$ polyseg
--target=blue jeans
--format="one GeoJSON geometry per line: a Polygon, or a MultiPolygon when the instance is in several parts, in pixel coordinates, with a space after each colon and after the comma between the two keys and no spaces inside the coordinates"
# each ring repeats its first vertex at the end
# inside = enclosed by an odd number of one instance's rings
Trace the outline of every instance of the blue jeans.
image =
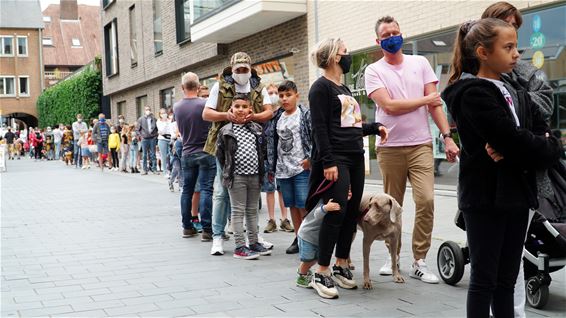
{"type": "Polygon", "coordinates": [[[59,160],[60,159],[61,149],[61,142],[56,142],[55,144],[54,142],[55,150],[55,160],[59,160]]]}
{"type": "Polygon", "coordinates": [[[213,204],[212,220],[212,224],[213,236],[216,237],[221,236],[224,232],[229,215],[230,217],[231,210],[229,194],[227,188],[222,185],[222,168],[218,160],[216,160],[216,175],[214,181],[213,204]]]}
{"type": "Polygon", "coordinates": [[[74,148],[74,161],[76,166],[78,166],[82,167],[82,163],[81,148],[79,144],[78,145],[78,140],[74,140],[74,144],[73,142],[74,148]]]}
{"type": "Polygon", "coordinates": [[[213,185],[216,169],[216,162],[214,157],[204,152],[196,153],[182,156],[181,160],[183,180],[183,188],[180,201],[181,207],[182,220],[183,228],[188,229],[192,228],[191,216],[192,198],[197,180],[200,180],[201,192],[199,206],[199,210],[203,231],[210,233],[212,232],[211,218],[213,185]]]}
{"type": "Polygon", "coordinates": [[[161,159],[161,170],[165,173],[168,169],[169,171],[169,147],[170,141],[168,140],[158,140],[158,146],[160,151],[161,159]]]}
{"type": "Polygon", "coordinates": [[[136,164],[136,160],[138,155],[139,148],[139,144],[135,143],[137,144],[131,144],[130,147],[129,152],[130,150],[130,168],[136,169],[137,168],[136,164]]]}
{"type": "Polygon", "coordinates": [[[157,138],[149,138],[141,140],[142,152],[142,156],[143,160],[142,167],[145,172],[149,171],[156,172],[156,146],[157,138]],[[150,166],[148,166],[148,161],[150,161],[150,166]]]}

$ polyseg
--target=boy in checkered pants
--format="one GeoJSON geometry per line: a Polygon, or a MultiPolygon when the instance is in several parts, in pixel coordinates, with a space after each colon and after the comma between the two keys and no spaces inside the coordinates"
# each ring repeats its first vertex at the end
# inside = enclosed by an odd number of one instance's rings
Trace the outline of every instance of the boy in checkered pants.
{"type": "Polygon", "coordinates": [[[231,109],[228,113],[229,122],[219,131],[216,154],[219,162],[223,169],[223,185],[228,188],[232,210],[231,218],[234,229],[235,245],[234,257],[241,259],[257,259],[261,255],[270,255],[271,251],[258,242],[258,221],[257,217],[261,183],[263,179],[264,171],[265,143],[262,126],[252,121],[253,117],[252,109],[248,94],[237,93],[233,99],[231,109]],[[244,234],[244,216],[247,227],[247,233],[249,245],[246,245],[244,234]]]}

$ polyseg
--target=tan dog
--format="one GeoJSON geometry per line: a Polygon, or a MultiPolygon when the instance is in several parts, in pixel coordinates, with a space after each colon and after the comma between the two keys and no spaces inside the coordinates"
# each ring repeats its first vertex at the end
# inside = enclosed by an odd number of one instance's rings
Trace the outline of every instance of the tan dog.
{"type": "MultiPolygon", "coordinates": [[[[358,226],[362,231],[364,235],[363,240],[363,271],[364,283],[363,287],[370,290],[372,286],[369,275],[370,271],[369,264],[370,251],[372,243],[376,240],[382,240],[388,242],[389,246],[393,247],[397,246],[401,236],[401,220],[402,208],[394,198],[387,194],[378,194],[370,195],[366,194],[362,198],[360,205],[360,209],[362,216],[358,222],[358,226]]],[[[396,248],[390,250],[392,265],[393,280],[397,283],[405,283],[404,277],[400,274],[397,263],[396,248]]]]}

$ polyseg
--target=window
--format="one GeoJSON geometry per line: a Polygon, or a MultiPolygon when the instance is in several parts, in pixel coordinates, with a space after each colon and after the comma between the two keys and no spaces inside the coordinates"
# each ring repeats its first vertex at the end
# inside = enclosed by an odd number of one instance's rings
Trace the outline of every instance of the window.
{"type": "Polygon", "coordinates": [[[177,43],[180,43],[190,39],[190,0],[175,0],[176,27],[177,39],[177,43]]]}
{"type": "Polygon", "coordinates": [[[51,23],[51,17],[49,16],[43,16],[43,22],[49,23],[50,21],[51,23]]]}
{"type": "Polygon", "coordinates": [[[28,96],[30,95],[29,82],[29,76],[20,76],[18,77],[19,81],[19,95],[22,96],[28,96]]]}
{"type": "Polygon", "coordinates": [[[160,107],[163,108],[168,108],[173,106],[174,100],[174,87],[169,87],[171,88],[167,88],[160,91],[160,107]]]}
{"type": "Polygon", "coordinates": [[[17,37],[18,47],[18,55],[21,56],[27,56],[28,54],[28,40],[27,36],[19,36],[17,37]]]}
{"type": "Polygon", "coordinates": [[[81,47],[80,39],[76,38],[72,38],[72,47],[81,47]]]}
{"type": "Polygon", "coordinates": [[[13,45],[13,36],[0,36],[0,42],[1,46],[0,51],[0,55],[12,56],[14,54],[13,45]]]}
{"type": "Polygon", "coordinates": [[[126,103],[126,101],[122,101],[117,103],[116,114],[117,116],[122,115],[126,114],[125,113],[126,107],[125,109],[126,103]]]}
{"type": "Polygon", "coordinates": [[[4,77],[0,77],[0,96],[15,96],[15,77],[13,76],[2,76],[4,77]]]}
{"type": "Polygon", "coordinates": [[[201,17],[211,13],[216,10],[220,10],[220,8],[225,7],[237,2],[239,2],[235,0],[194,0],[194,19],[196,20],[201,17]]]}
{"type": "Polygon", "coordinates": [[[136,97],[136,116],[137,118],[141,117],[144,113],[144,109],[146,105],[147,107],[147,95],[142,96],[136,97]]]}
{"type": "Polygon", "coordinates": [[[102,0],[103,8],[104,9],[105,9],[111,4],[115,1],[113,0],[102,0]]]}
{"type": "Polygon", "coordinates": [[[104,28],[105,59],[106,76],[111,76],[118,73],[119,61],[118,56],[117,33],[117,21],[115,18],[113,21],[107,24],[104,28]]]}
{"type": "Polygon", "coordinates": [[[42,42],[43,45],[46,46],[53,46],[53,42],[51,37],[43,37],[42,42]]]}
{"type": "Polygon", "coordinates": [[[153,0],[153,20],[154,42],[154,53],[157,55],[162,53],[163,49],[162,27],[161,18],[161,0],[153,0]]]}
{"type": "Polygon", "coordinates": [[[130,48],[131,65],[136,67],[138,58],[137,35],[136,24],[135,9],[135,5],[132,5],[129,10],[129,19],[130,41],[130,48]]]}

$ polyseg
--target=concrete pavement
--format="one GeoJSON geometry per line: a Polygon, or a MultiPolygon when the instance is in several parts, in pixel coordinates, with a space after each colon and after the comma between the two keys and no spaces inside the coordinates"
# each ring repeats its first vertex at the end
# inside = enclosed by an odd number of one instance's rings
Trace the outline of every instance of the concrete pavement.
{"type": "MultiPolygon", "coordinates": [[[[164,317],[182,316],[223,317],[271,316],[304,317],[362,316],[373,317],[462,317],[465,313],[465,298],[468,280],[468,268],[461,283],[454,287],[445,284],[429,285],[408,277],[410,262],[410,242],[414,207],[411,201],[411,191],[407,192],[403,218],[404,228],[401,269],[407,280],[406,284],[394,284],[389,277],[378,276],[378,271],[386,257],[385,246],[379,242],[373,244],[371,277],[374,282],[374,290],[340,290],[340,299],[324,301],[312,291],[295,287],[294,281],[299,258],[284,254],[292,239],[292,234],[280,232],[264,234],[264,238],[275,244],[274,254],[255,261],[235,260],[230,253],[221,257],[209,256],[210,243],[203,243],[197,238],[181,239],[179,193],[168,192],[165,178],[157,176],[128,175],[94,169],[87,171],[66,167],[58,162],[35,162],[26,160],[8,162],[8,172],[0,174],[1,198],[1,317],[65,316],[84,317],[119,316],[164,317]]],[[[429,265],[436,270],[436,250],[445,239],[465,243],[465,233],[453,225],[456,200],[452,187],[439,187],[436,198],[436,212],[433,246],[428,258],[429,265]]],[[[544,311],[528,308],[527,317],[563,317],[566,310],[566,292],[564,270],[553,274],[550,300],[544,311]]],[[[354,242],[352,258],[357,267],[353,274],[361,286],[361,237],[354,242]]],[[[380,186],[368,183],[365,191],[381,191],[380,186]]],[[[267,214],[264,209],[260,214],[261,228],[265,225],[267,214]]],[[[233,249],[233,240],[224,244],[227,251],[233,249]]]]}

